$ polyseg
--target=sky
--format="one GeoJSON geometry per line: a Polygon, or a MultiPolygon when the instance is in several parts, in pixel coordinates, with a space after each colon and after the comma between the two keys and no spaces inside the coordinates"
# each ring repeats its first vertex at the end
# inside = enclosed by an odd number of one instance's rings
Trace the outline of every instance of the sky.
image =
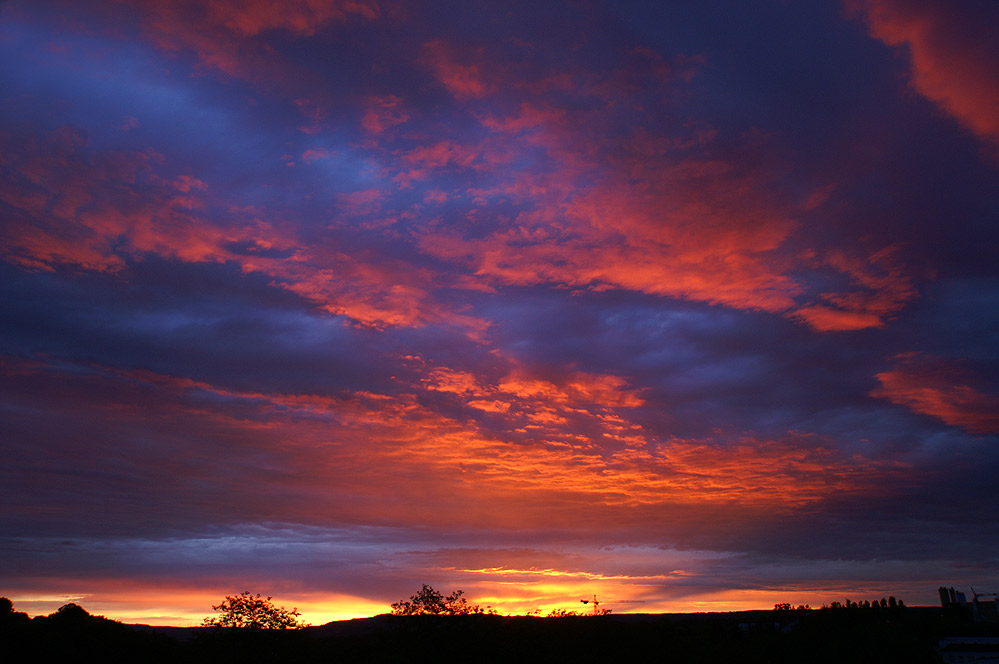
{"type": "Polygon", "coordinates": [[[426,583],[505,613],[575,609],[594,594],[612,612],[719,611],[897,596],[909,604],[936,604],[939,585],[999,591],[999,262],[999,4],[986,0],[503,2],[367,0],[87,0],[7,0],[0,7],[0,594],[35,616],[72,601],[113,619],[168,625],[196,625],[225,596],[249,590],[301,611],[311,623],[383,613],[426,583]]]}

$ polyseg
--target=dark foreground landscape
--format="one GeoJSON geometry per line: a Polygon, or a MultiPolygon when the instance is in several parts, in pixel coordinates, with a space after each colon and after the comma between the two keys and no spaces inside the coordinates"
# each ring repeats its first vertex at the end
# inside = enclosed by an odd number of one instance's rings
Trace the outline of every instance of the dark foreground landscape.
{"type": "Polygon", "coordinates": [[[849,662],[943,662],[949,653],[937,651],[945,637],[999,637],[998,625],[976,623],[966,607],[877,609],[851,608],[761,611],[703,614],[641,614],[551,618],[487,615],[443,616],[379,616],[296,630],[173,628],[128,625],[90,614],[73,603],[48,616],[29,617],[15,611],[5,611],[0,618],[0,639],[6,652],[22,652],[35,661],[71,661],[85,655],[98,661],[187,662],[463,662],[609,662],[632,661],[683,662],[806,662],[843,664],[849,662]]]}

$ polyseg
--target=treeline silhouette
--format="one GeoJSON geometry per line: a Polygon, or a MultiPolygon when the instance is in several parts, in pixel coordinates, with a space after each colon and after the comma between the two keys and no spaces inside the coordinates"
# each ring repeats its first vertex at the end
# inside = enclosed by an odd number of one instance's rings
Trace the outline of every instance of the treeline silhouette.
{"type": "MultiPolygon", "coordinates": [[[[90,614],[77,604],[67,604],[49,616],[30,617],[15,610],[9,599],[0,598],[0,640],[7,654],[23,653],[22,658],[39,661],[158,662],[434,662],[446,661],[495,662],[615,662],[620,661],[786,663],[795,662],[836,663],[867,661],[919,663],[940,661],[935,652],[937,641],[946,636],[996,631],[996,626],[976,625],[962,607],[908,607],[887,601],[838,603],[818,609],[779,603],[774,610],[708,614],[624,615],[543,617],[531,616],[502,616],[482,611],[396,614],[294,629],[239,628],[214,625],[185,629],[132,626],[90,614]]],[[[436,602],[436,594],[424,592],[420,597],[436,602]]],[[[219,606],[232,610],[232,601],[219,606]]]]}
{"type": "Polygon", "coordinates": [[[92,615],[75,603],[66,604],[50,615],[31,618],[25,613],[16,611],[8,598],[0,598],[0,642],[7,657],[16,657],[18,661],[65,662],[76,661],[88,656],[99,662],[115,662],[136,661],[137,656],[148,662],[176,662],[181,656],[181,643],[163,634],[148,633],[106,618],[92,615]]]}

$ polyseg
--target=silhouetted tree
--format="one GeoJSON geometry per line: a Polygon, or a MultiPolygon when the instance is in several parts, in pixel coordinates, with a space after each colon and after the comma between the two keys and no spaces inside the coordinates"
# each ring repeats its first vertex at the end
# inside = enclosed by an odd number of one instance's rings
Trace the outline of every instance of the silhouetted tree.
{"type": "Polygon", "coordinates": [[[30,619],[26,613],[15,611],[11,599],[4,597],[0,597],[0,630],[21,626],[30,619]]]}
{"type": "Polygon", "coordinates": [[[49,617],[64,621],[82,621],[92,616],[84,608],[74,603],[68,603],[58,608],[56,612],[49,617]]]}
{"type": "Polygon", "coordinates": [[[485,612],[480,606],[469,604],[462,590],[457,590],[446,597],[429,585],[423,584],[422,589],[407,600],[401,600],[391,605],[393,615],[456,615],[479,614],[485,612]]]}
{"type": "Polygon", "coordinates": [[[779,603],[774,605],[774,611],[778,613],[790,612],[795,611],[799,612],[811,610],[809,605],[800,605],[796,606],[796,607],[789,603],[779,603]]]}
{"type": "Polygon", "coordinates": [[[226,596],[224,601],[219,605],[212,605],[214,610],[220,612],[220,615],[205,618],[202,625],[208,627],[265,629],[296,629],[307,627],[307,624],[299,622],[298,618],[301,614],[294,608],[290,611],[271,603],[271,597],[262,598],[260,594],[254,595],[247,590],[236,596],[226,596]]]}

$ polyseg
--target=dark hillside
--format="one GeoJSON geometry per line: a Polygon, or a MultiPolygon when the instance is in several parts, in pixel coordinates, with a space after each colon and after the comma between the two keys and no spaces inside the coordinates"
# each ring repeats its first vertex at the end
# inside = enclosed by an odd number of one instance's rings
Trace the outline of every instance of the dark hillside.
{"type": "Polygon", "coordinates": [[[28,619],[24,613],[10,612],[3,615],[0,634],[7,650],[31,653],[33,659],[44,661],[73,660],[85,653],[96,661],[191,662],[431,662],[452,661],[487,662],[607,662],[640,661],[707,663],[713,662],[768,663],[814,662],[818,664],[868,661],[910,663],[941,662],[935,650],[941,637],[980,634],[999,636],[999,626],[974,624],[969,614],[935,608],[908,607],[900,610],[834,609],[693,614],[645,614],[550,618],[485,615],[434,616],[384,616],[340,622],[299,630],[210,629],[131,626],[89,614],[79,606],[69,604],[50,616],[28,619]]]}

